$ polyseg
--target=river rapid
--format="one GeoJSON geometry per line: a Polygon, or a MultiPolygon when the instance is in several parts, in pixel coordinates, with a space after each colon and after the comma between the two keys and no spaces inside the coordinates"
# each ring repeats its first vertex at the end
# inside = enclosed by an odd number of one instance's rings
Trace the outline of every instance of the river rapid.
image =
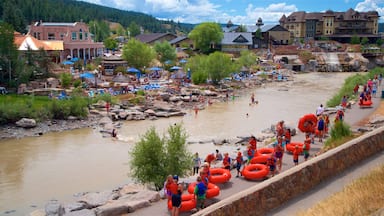
{"type": "Polygon", "coordinates": [[[184,117],[178,117],[155,120],[135,121],[125,122],[118,132],[122,140],[118,141],[107,137],[103,137],[98,128],[87,128],[57,133],[49,133],[39,137],[29,137],[20,139],[0,140],[0,215],[23,215],[38,208],[43,208],[45,203],[52,198],[64,203],[73,200],[74,194],[82,192],[101,191],[114,188],[133,181],[129,176],[129,152],[141,135],[145,133],[150,126],[155,126],[159,134],[163,134],[170,125],[176,123],[182,123],[188,134],[188,141],[192,143],[187,146],[191,152],[199,152],[202,157],[218,148],[223,152],[235,152],[237,147],[228,145],[216,146],[207,141],[214,139],[230,139],[240,136],[258,135],[263,130],[280,120],[284,120],[287,125],[296,127],[298,119],[304,114],[314,112],[318,105],[326,102],[333,94],[337,92],[344,81],[352,73],[307,73],[294,75],[294,81],[274,83],[270,83],[256,89],[249,89],[236,93],[235,99],[228,102],[212,104],[196,114],[190,110],[184,117]],[[259,104],[250,106],[250,97],[253,92],[259,104]],[[205,144],[198,144],[201,140],[205,144]]]}

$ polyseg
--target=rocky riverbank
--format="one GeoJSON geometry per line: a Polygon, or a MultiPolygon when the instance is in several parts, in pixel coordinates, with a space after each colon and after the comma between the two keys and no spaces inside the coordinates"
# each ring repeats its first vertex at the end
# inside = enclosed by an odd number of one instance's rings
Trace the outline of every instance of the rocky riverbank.
{"type": "MultiPolygon", "coordinates": [[[[0,126],[0,139],[21,138],[26,137],[41,136],[50,132],[58,132],[82,128],[102,126],[102,132],[111,133],[112,129],[119,126],[116,122],[147,120],[155,120],[159,118],[166,118],[174,116],[184,116],[189,109],[203,110],[208,104],[222,102],[228,100],[233,97],[240,91],[247,88],[253,88],[277,81],[277,76],[253,76],[240,81],[233,80],[224,82],[219,86],[200,86],[190,85],[186,87],[182,87],[178,89],[166,87],[148,93],[143,104],[137,105],[130,104],[126,100],[122,100],[117,104],[113,105],[107,113],[106,106],[106,102],[101,101],[90,106],[88,117],[84,119],[79,119],[75,117],[70,117],[66,120],[53,120],[38,122],[32,119],[23,119],[16,124],[11,124],[0,126]]],[[[286,79],[284,80],[293,80],[293,72],[285,70],[281,72],[286,79]]]]}

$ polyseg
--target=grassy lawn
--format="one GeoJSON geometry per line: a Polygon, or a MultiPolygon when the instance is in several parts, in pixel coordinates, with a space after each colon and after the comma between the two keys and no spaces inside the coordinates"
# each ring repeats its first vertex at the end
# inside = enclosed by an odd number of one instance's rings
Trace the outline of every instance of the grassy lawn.
{"type": "Polygon", "coordinates": [[[0,95],[0,104],[15,105],[26,105],[30,107],[39,109],[50,103],[51,103],[51,99],[50,99],[46,96],[41,96],[25,95],[10,94],[6,95],[0,95]]]}
{"type": "Polygon", "coordinates": [[[367,175],[358,179],[345,187],[343,190],[320,202],[313,207],[305,211],[301,211],[296,214],[299,216],[306,216],[325,215],[329,216],[352,215],[370,215],[375,212],[384,207],[383,205],[384,197],[384,165],[381,165],[372,171],[367,175]]]}

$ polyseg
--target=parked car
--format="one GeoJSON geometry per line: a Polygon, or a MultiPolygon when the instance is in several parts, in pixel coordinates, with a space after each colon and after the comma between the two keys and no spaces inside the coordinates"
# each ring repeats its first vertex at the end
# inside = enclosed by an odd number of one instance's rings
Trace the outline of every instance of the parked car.
{"type": "Polygon", "coordinates": [[[4,95],[8,93],[7,89],[4,87],[0,87],[0,94],[4,95]]]}

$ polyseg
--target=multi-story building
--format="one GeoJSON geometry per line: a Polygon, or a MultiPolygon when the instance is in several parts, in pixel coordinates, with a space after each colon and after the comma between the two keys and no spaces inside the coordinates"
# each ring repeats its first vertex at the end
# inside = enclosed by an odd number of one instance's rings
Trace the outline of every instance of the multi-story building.
{"type": "Polygon", "coordinates": [[[91,37],[88,26],[82,22],[66,23],[44,22],[40,21],[31,25],[29,34],[38,39],[39,40],[54,41],[56,40],[63,41],[64,49],[60,54],[60,60],[63,61],[68,58],[77,58],[81,59],[86,60],[92,59],[93,57],[102,56],[104,47],[103,43],[94,42],[91,37]]]}
{"type": "Polygon", "coordinates": [[[378,30],[378,24],[379,16],[377,11],[360,12],[350,9],[344,12],[336,12],[329,10],[323,13],[317,12],[308,13],[303,11],[294,12],[288,16],[283,15],[279,21],[282,26],[289,30],[294,38],[300,38],[304,39],[309,38],[317,39],[322,38],[327,38],[342,42],[349,42],[354,35],[361,38],[366,37],[372,42],[376,41],[379,37],[378,30]]]}

